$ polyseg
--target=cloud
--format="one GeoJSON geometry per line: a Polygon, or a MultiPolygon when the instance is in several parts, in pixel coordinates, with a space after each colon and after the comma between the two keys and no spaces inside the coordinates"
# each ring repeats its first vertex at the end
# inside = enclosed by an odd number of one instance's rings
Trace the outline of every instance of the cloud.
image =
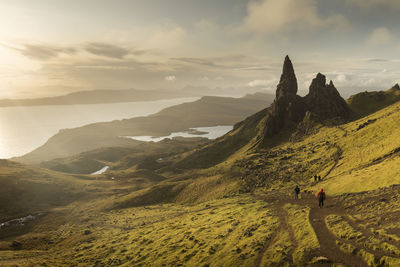
{"type": "Polygon", "coordinates": [[[366,61],[371,62],[388,62],[391,60],[379,58],[369,58],[367,59],[366,60],[366,61]]]}
{"type": "Polygon", "coordinates": [[[238,68],[237,70],[247,70],[251,71],[258,70],[275,70],[276,68],[270,66],[264,65],[255,65],[253,66],[246,66],[238,68]]]}
{"type": "Polygon", "coordinates": [[[176,80],[176,76],[170,75],[171,76],[166,76],[164,79],[167,81],[172,82],[176,80]]]}
{"type": "Polygon", "coordinates": [[[25,44],[22,47],[22,48],[7,46],[8,47],[18,51],[23,55],[31,59],[38,60],[42,61],[51,59],[56,57],[60,55],[61,54],[73,54],[77,51],[76,50],[75,48],[67,47],[60,47],[47,45],[25,44]]]}
{"type": "Polygon", "coordinates": [[[248,13],[243,22],[240,31],[250,32],[260,34],[276,33],[284,29],[313,29],[321,27],[327,27],[344,28],[348,27],[348,20],[340,14],[334,14],[325,18],[320,17],[318,13],[316,0],[264,0],[250,2],[248,6],[248,13]]]}
{"type": "Polygon", "coordinates": [[[265,65],[256,64],[259,60],[243,55],[230,55],[214,57],[206,57],[202,58],[196,57],[188,57],[170,58],[170,60],[187,64],[200,66],[205,67],[220,69],[243,70],[269,70],[274,69],[265,65]]]}
{"type": "Polygon", "coordinates": [[[95,55],[107,57],[112,58],[121,59],[131,53],[131,51],[125,48],[114,45],[103,43],[91,43],[87,45],[85,49],[86,51],[95,55]]]}
{"type": "Polygon", "coordinates": [[[269,80],[253,80],[248,83],[247,86],[252,87],[266,87],[271,88],[275,87],[277,83],[277,79],[273,78],[269,80]]]}
{"type": "Polygon", "coordinates": [[[391,8],[400,9],[400,1],[396,0],[347,0],[348,3],[357,5],[358,6],[362,8],[369,9],[377,7],[386,7],[391,8]]]}
{"type": "MultiPolygon", "coordinates": [[[[327,75],[327,79],[332,79],[337,89],[347,97],[353,94],[366,90],[370,91],[375,90],[385,90],[389,88],[394,85],[399,76],[398,67],[398,63],[390,63],[386,62],[382,67],[381,62],[377,67],[372,65],[366,61],[360,59],[360,62],[364,62],[365,65],[371,67],[368,69],[363,69],[351,68],[346,70],[325,72],[324,74],[327,75]]],[[[306,80],[311,82],[311,78],[306,80]]]]}
{"type": "Polygon", "coordinates": [[[385,27],[381,27],[373,30],[371,34],[367,37],[366,41],[365,41],[367,46],[374,47],[391,43],[393,41],[394,37],[392,33],[386,28],[385,27]]]}
{"type": "Polygon", "coordinates": [[[269,86],[271,85],[271,81],[267,80],[253,80],[248,83],[248,86],[253,87],[265,86],[269,86]]]}
{"type": "Polygon", "coordinates": [[[212,60],[208,59],[200,58],[182,57],[180,58],[171,58],[171,60],[178,61],[186,63],[196,64],[199,65],[203,65],[211,67],[215,67],[217,65],[212,60]]]}

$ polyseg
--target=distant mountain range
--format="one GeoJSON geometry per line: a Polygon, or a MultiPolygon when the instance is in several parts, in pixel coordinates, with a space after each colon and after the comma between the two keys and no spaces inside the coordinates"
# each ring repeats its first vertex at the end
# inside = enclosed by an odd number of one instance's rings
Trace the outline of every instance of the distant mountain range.
{"type": "Polygon", "coordinates": [[[61,96],[26,99],[4,99],[0,100],[0,107],[15,106],[28,106],[51,105],[63,105],[86,104],[116,103],[121,102],[150,101],[192,96],[183,92],[175,91],[147,90],[142,90],[130,89],[128,90],[102,90],[82,91],[76,92],[61,96]]]}
{"type": "Polygon", "coordinates": [[[135,89],[115,90],[93,90],[73,92],[65,95],[49,97],[37,98],[13,99],[0,99],[0,107],[19,106],[30,106],[53,105],[68,105],[91,104],[115,103],[145,101],[151,101],[187,97],[216,96],[234,96],[238,97],[243,95],[243,92],[254,92],[254,90],[261,91],[259,90],[246,88],[246,91],[242,88],[211,88],[200,86],[187,86],[180,90],[139,90],[135,89]]]}

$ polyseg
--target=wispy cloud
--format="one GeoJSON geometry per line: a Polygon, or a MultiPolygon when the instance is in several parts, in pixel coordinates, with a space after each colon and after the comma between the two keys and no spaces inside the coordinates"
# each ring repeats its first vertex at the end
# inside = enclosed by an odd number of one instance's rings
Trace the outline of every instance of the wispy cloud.
{"type": "Polygon", "coordinates": [[[48,45],[32,44],[23,44],[22,47],[12,46],[7,46],[7,47],[18,51],[23,55],[31,59],[36,60],[48,60],[56,57],[60,55],[61,54],[72,54],[76,53],[77,49],[70,47],[61,47],[48,45]]]}
{"type": "Polygon", "coordinates": [[[257,79],[256,80],[250,81],[247,85],[250,87],[272,87],[276,85],[277,81],[276,79],[265,80],[257,79]]]}
{"type": "Polygon", "coordinates": [[[119,46],[103,43],[89,43],[85,48],[86,51],[92,54],[111,58],[121,59],[130,54],[131,50],[119,46]]]}
{"type": "Polygon", "coordinates": [[[202,58],[198,57],[188,57],[170,58],[170,60],[187,64],[192,65],[198,65],[198,66],[219,69],[244,70],[268,70],[275,69],[271,66],[257,64],[259,60],[243,55],[225,55],[227,56],[211,57],[206,57],[202,58]]]}
{"type": "Polygon", "coordinates": [[[212,67],[216,67],[217,65],[216,63],[209,59],[199,58],[182,57],[180,58],[171,58],[171,60],[194,64],[207,66],[212,67]]]}

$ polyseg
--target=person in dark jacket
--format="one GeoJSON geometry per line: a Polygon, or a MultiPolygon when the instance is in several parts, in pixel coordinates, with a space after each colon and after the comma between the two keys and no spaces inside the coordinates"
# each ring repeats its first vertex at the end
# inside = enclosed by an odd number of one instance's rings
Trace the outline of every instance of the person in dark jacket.
{"type": "Polygon", "coordinates": [[[321,188],[317,195],[318,200],[319,204],[319,206],[321,209],[324,205],[324,201],[326,198],[326,194],[322,188],[321,188]]]}
{"type": "Polygon", "coordinates": [[[294,190],[295,192],[295,199],[298,199],[298,196],[300,192],[300,189],[297,185],[294,190]]]}

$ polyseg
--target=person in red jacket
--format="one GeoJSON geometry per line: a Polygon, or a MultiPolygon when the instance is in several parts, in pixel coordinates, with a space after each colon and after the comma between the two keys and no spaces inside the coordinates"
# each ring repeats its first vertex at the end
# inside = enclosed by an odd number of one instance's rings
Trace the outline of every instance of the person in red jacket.
{"type": "Polygon", "coordinates": [[[317,195],[317,197],[319,202],[319,206],[321,209],[324,205],[324,201],[326,197],[326,195],[323,189],[321,188],[317,195]]]}

